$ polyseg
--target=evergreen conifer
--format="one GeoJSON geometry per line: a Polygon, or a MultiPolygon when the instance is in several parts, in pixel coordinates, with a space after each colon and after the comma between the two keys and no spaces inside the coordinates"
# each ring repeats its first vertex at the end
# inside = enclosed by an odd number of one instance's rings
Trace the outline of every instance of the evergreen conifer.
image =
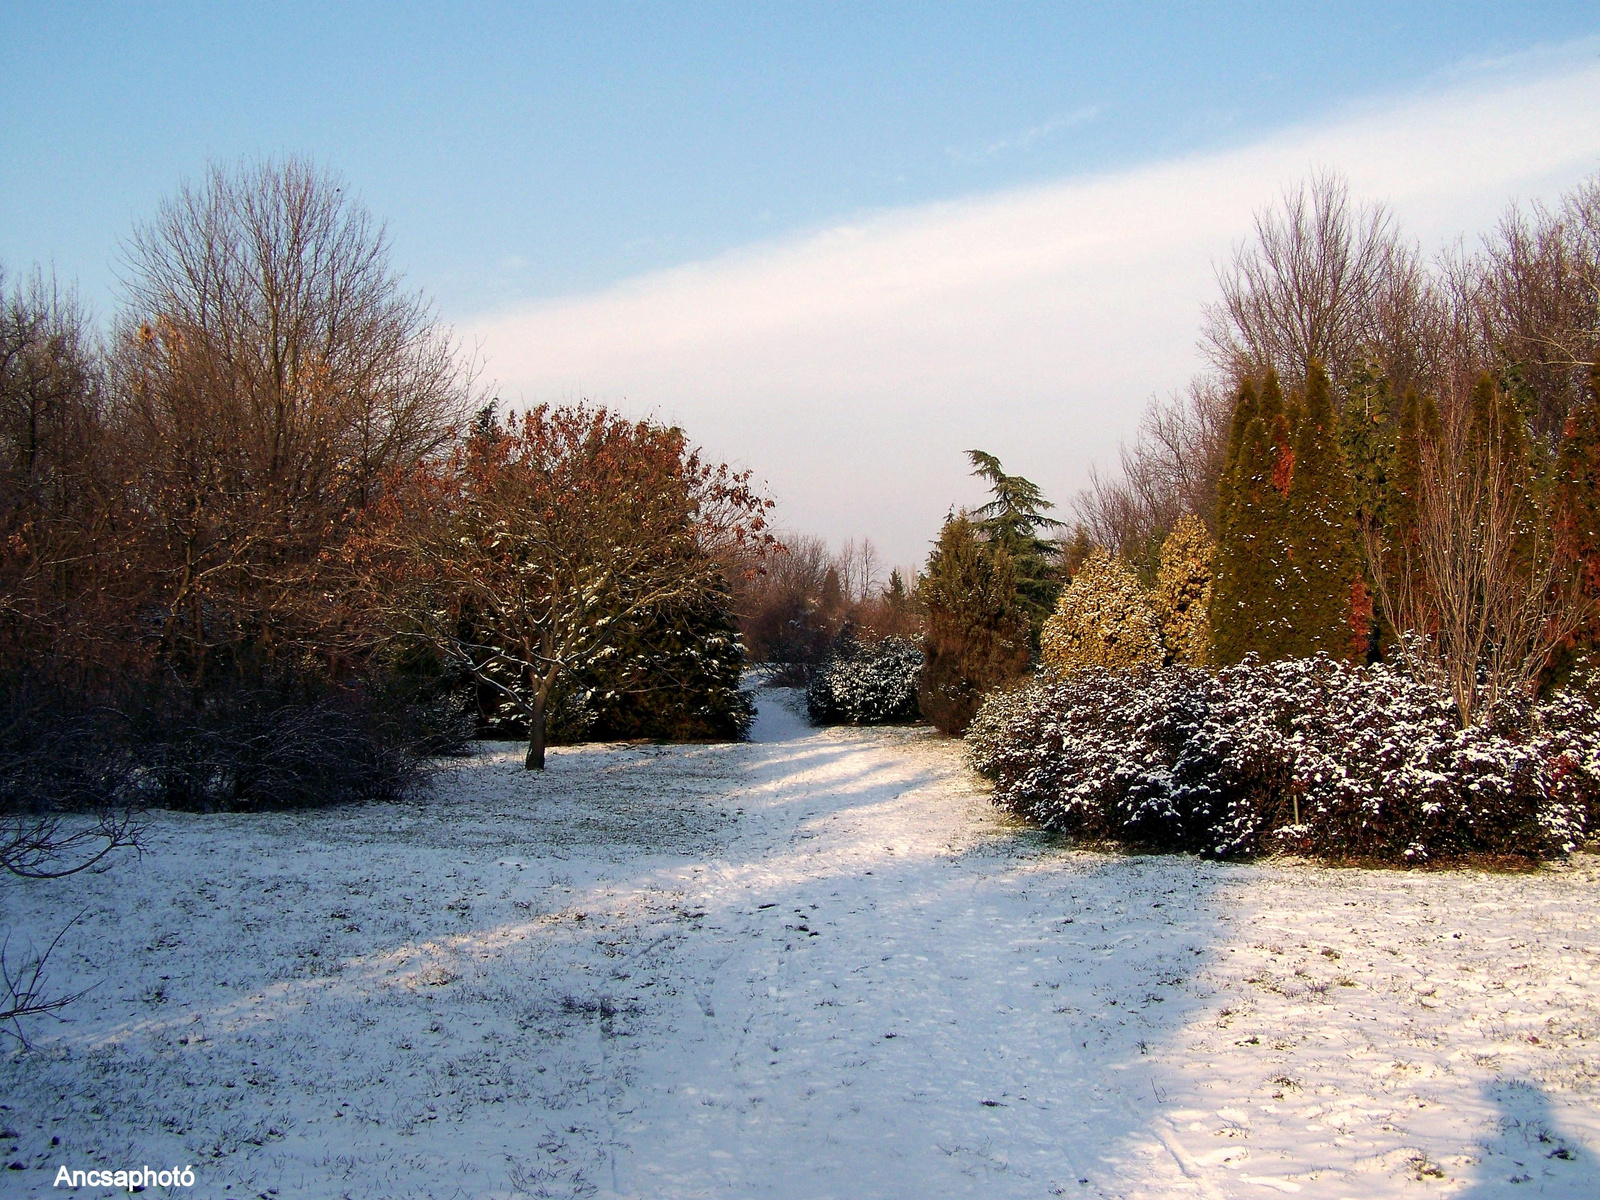
{"type": "Polygon", "coordinates": [[[743,740],[755,715],[752,700],[740,687],[746,657],[733,609],[731,592],[724,586],[697,599],[693,604],[659,608],[639,616],[617,640],[615,649],[558,683],[550,701],[549,736],[553,742],[646,738],[676,741],[743,740]]]}
{"type": "Polygon", "coordinates": [[[829,566],[824,576],[821,587],[819,605],[825,619],[831,621],[835,619],[845,603],[841,576],[836,566],[829,566]]]}
{"type": "Polygon", "coordinates": [[[1291,623],[1281,647],[1287,657],[1312,657],[1320,652],[1357,662],[1366,660],[1370,635],[1371,600],[1365,584],[1357,540],[1356,512],[1350,476],[1341,446],[1330,381],[1318,360],[1311,360],[1296,427],[1290,485],[1285,496],[1290,564],[1284,601],[1291,623]]]}
{"type": "Polygon", "coordinates": [[[996,456],[976,449],[967,452],[976,474],[989,482],[993,499],[976,510],[978,534],[1007,553],[1016,572],[1019,599],[1027,613],[1035,636],[1054,608],[1061,587],[1057,573],[1058,545],[1041,534],[1061,527],[1063,523],[1043,514],[1054,507],[1037,485],[1023,477],[1007,474],[996,456]]]}
{"type": "Polygon", "coordinates": [[[1151,601],[1167,663],[1194,666],[1206,665],[1210,657],[1209,610],[1216,545],[1203,523],[1193,513],[1184,513],[1164,540],[1160,550],[1160,562],[1151,601]]]}
{"type": "Polygon", "coordinates": [[[1097,547],[1088,557],[1058,601],[1056,611],[1044,625],[1041,638],[1041,662],[1047,668],[1061,674],[1088,667],[1120,669],[1161,666],[1163,656],[1157,622],[1136,573],[1121,558],[1097,547]]]}
{"type": "Polygon", "coordinates": [[[1556,460],[1555,493],[1557,548],[1564,559],[1578,569],[1585,594],[1592,599],[1600,597],[1600,363],[1591,368],[1590,387],[1568,411],[1556,460]]]}
{"type": "MultiPolygon", "coordinates": [[[[1431,399],[1420,399],[1415,389],[1407,389],[1401,404],[1394,445],[1385,479],[1382,516],[1386,551],[1389,556],[1398,556],[1415,541],[1419,497],[1422,484],[1422,449],[1424,440],[1437,428],[1437,414],[1431,399]]],[[[1392,557],[1392,571],[1401,569],[1400,557],[1392,557]]]]}
{"type": "Polygon", "coordinates": [[[1513,547],[1517,560],[1524,565],[1532,554],[1537,536],[1535,526],[1542,497],[1536,494],[1539,478],[1534,469],[1533,461],[1537,448],[1532,444],[1524,411],[1511,391],[1500,386],[1492,374],[1485,370],[1474,387],[1469,408],[1469,442],[1472,453],[1486,456],[1496,464],[1498,485],[1512,490],[1515,498],[1513,547]]]}
{"type": "Polygon", "coordinates": [[[1567,673],[1580,655],[1593,655],[1600,642],[1600,549],[1600,363],[1591,368],[1589,389],[1572,404],[1565,421],[1554,467],[1553,493],[1556,551],[1564,568],[1576,575],[1582,598],[1592,607],[1584,625],[1557,657],[1552,669],[1557,676],[1567,673]]]}
{"type": "Polygon", "coordinates": [[[1070,537],[1063,537],[1058,543],[1058,548],[1061,579],[1068,584],[1095,548],[1093,541],[1085,524],[1079,523],[1074,526],[1070,537]]]}
{"type": "Polygon", "coordinates": [[[1387,473],[1393,460],[1397,426],[1388,378],[1371,363],[1363,365],[1349,383],[1346,398],[1339,410],[1340,440],[1349,472],[1358,528],[1383,529],[1385,520],[1384,504],[1387,494],[1387,473]]]}
{"type": "MultiPolygon", "coordinates": [[[[1418,542],[1419,500],[1423,483],[1423,445],[1436,443],[1439,431],[1438,410],[1432,396],[1420,396],[1415,388],[1408,388],[1400,403],[1389,460],[1385,470],[1382,494],[1377,510],[1381,539],[1381,556],[1377,564],[1392,589],[1414,591],[1422,585],[1415,561],[1418,542]]],[[[1397,634],[1384,619],[1379,644],[1382,657],[1392,659],[1395,655],[1397,634]]]]}
{"type": "Polygon", "coordinates": [[[1026,673],[1030,657],[1030,632],[1027,614],[1019,598],[1015,568],[1003,547],[985,542],[965,514],[948,517],[917,586],[917,597],[926,615],[925,664],[917,693],[922,714],[944,733],[963,733],[984,694],[1026,673]]]}
{"type": "Polygon", "coordinates": [[[1252,651],[1269,660],[1289,656],[1292,626],[1284,602],[1292,571],[1287,538],[1287,492],[1291,482],[1294,462],[1287,410],[1277,375],[1269,371],[1258,396],[1248,384],[1242,386],[1235,410],[1229,456],[1232,465],[1222,497],[1221,527],[1210,616],[1213,653],[1219,665],[1236,662],[1252,651]]]}

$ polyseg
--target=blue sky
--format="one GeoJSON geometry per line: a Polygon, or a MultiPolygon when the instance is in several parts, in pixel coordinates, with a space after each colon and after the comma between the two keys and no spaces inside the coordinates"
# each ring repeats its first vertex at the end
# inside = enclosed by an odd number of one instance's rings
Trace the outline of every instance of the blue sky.
{"type": "Polygon", "coordinates": [[[456,320],[519,299],[568,293],[869,210],[957,197],[1239,142],[1359,98],[1406,92],[1468,63],[1600,31],[1600,8],[1581,4],[991,5],[102,5],[7,3],[0,54],[0,260],[13,267],[49,260],[102,308],[109,305],[117,240],[205,159],[288,151],[309,154],[341,170],[392,228],[399,265],[456,320]]]}
{"type": "Polygon", "coordinates": [[[1214,267],[1249,231],[1252,212],[1317,167],[1344,171],[1361,201],[1386,201],[1425,247],[1486,229],[1510,200],[1549,200],[1600,169],[1600,8],[1573,4],[1068,6],[1064,5],[248,6],[41,5],[0,0],[0,260],[14,273],[42,261],[105,315],[114,307],[117,248],[135,222],[208,161],[296,152],[337,168],[390,227],[397,267],[434,298],[509,403],[590,397],[632,413],[679,421],[711,450],[769,479],[786,524],[833,538],[872,536],[891,563],[918,563],[946,508],[979,499],[961,452],[979,444],[1065,502],[1131,431],[1145,399],[1185,383],[1214,267]]]}

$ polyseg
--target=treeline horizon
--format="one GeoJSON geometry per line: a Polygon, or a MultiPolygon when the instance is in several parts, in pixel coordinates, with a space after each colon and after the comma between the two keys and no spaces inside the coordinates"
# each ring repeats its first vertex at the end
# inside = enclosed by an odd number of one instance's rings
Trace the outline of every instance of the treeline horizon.
{"type": "Polygon", "coordinates": [[[505,415],[425,296],[400,283],[385,231],[338,177],[298,159],[214,166],[134,227],[123,247],[126,299],[103,329],[43,273],[0,289],[0,806],[9,811],[153,803],[202,809],[389,798],[412,788],[431,758],[488,731],[528,736],[534,768],[549,736],[741,737],[751,718],[732,596],[736,577],[769,553],[768,500],[745,473],[705,460],[682,431],[582,403],[505,415]]]}
{"type": "MultiPolygon", "coordinates": [[[[1465,440],[1519,449],[1490,459],[1528,502],[1502,518],[1520,530],[1549,516],[1547,478],[1589,390],[1595,353],[1600,183],[1582,184],[1552,208],[1511,209],[1475,255],[1458,248],[1428,260],[1381,205],[1358,206],[1335,174],[1289,189],[1218,273],[1221,298],[1204,308],[1208,370],[1168,400],[1152,402],[1115,475],[1097,476],[1062,521],[1032,482],[969,450],[973,471],[991,485],[992,501],[949,516],[928,561],[883,579],[869,540],[832,555],[808,535],[773,536],[770,501],[748,474],[704,461],[685,433],[592,406],[540,407],[506,417],[421,293],[405,289],[382,227],[333,176],[295,159],[212,168],[199,185],[185,185],[124,246],[125,304],[98,330],[69,295],[37,271],[21,285],[3,283],[0,667],[14,696],[51,694],[58,709],[102,709],[142,728],[170,760],[170,794],[204,806],[251,783],[215,744],[238,739],[205,723],[228,709],[270,743],[280,714],[300,704],[301,724],[346,725],[351,745],[408,713],[403,742],[434,749],[460,743],[465,725],[454,706],[467,691],[472,726],[530,736],[530,766],[541,761],[545,734],[560,740],[596,736],[741,737],[749,703],[737,701],[739,670],[751,659],[789,667],[800,682],[846,630],[852,637],[919,639],[957,733],[987,690],[1039,662],[1062,591],[1098,546],[1156,586],[1164,543],[1184,517],[1198,520],[1216,549],[1187,540],[1192,563],[1179,609],[1160,619],[1201,628],[1197,613],[1232,606],[1230,624],[1185,632],[1183,655],[1291,652],[1254,631],[1283,625],[1270,579],[1241,584],[1241,571],[1276,561],[1232,552],[1247,518],[1267,532],[1293,508],[1305,531],[1279,540],[1297,578],[1336,564],[1340,633],[1299,639],[1292,651],[1359,652],[1351,613],[1368,603],[1367,658],[1404,650],[1446,598],[1419,575],[1463,568],[1426,559],[1421,509],[1396,525],[1396,462],[1416,460],[1402,488],[1445,500],[1443,481],[1465,440]],[[1337,494],[1307,506],[1288,494],[1320,473],[1337,494]],[[1287,509],[1260,526],[1273,492],[1287,509]],[[1328,514],[1340,539],[1314,534],[1328,514]]],[[[1554,569],[1554,544],[1530,551],[1525,537],[1501,576],[1554,569]]],[[[1554,640],[1575,643],[1587,614],[1554,640]]]]}

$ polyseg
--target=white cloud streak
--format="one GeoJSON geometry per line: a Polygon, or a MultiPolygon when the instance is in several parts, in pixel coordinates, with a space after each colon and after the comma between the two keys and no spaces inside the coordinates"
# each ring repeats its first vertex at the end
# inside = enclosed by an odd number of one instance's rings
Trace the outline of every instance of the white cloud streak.
{"type": "Polygon", "coordinates": [[[992,158],[1014,151],[1027,151],[1053,135],[1088,124],[1097,119],[1101,111],[1099,105],[1089,105],[1055,117],[1029,128],[1014,136],[997,140],[985,148],[980,154],[958,151],[951,151],[952,156],[958,160],[973,161],[984,158],[992,158]]]}
{"type": "Polygon", "coordinates": [[[1314,168],[1341,169],[1358,197],[1388,201],[1411,233],[1430,246],[1489,226],[1508,200],[1552,196],[1600,167],[1600,68],[1590,47],[1463,73],[1445,88],[1356,111],[1233,149],[1158,162],[1117,173],[872,215],[792,242],[764,245],[644,276],[603,291],[489,316],[466,326],[508,402],[560,401],[585,396],[628,412],[678,422],[713,453],[744,462],[769,481],[788,526],[833,537],[870,535],[893,563],[917,564],[947,507],[979,498],[961,451],[983,446],[1063,503],[1084,483],[1089,462],[1110,460],[1149,395],[1181,386],[1196,367],[1200,305],[1215,294],[1214,267],[1249,233],[1252,213],[1314,168]]]}

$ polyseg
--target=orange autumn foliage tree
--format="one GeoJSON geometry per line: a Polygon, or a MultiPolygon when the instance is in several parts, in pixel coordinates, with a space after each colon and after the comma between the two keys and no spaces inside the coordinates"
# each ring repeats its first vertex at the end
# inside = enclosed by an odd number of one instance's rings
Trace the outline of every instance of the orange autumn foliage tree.
{"type": "Polygon", "coordinates": [[[357,602],[391,634],[424,641],[525,720],[529,728],[528,769],[544,767],[547,706],[558,680],[615,653],[640,621],[665,612],[689,610],[726,586],[726,574],[741,553],[770,546],[766,514],[772,502],[756,492],[748,473],[705,462],[679,429],[624,419],[602,408],[583,405],[539,408],[505,421],[488,409],[449,455],[425,462],[393,486],[349,549],[357,602]]]}

